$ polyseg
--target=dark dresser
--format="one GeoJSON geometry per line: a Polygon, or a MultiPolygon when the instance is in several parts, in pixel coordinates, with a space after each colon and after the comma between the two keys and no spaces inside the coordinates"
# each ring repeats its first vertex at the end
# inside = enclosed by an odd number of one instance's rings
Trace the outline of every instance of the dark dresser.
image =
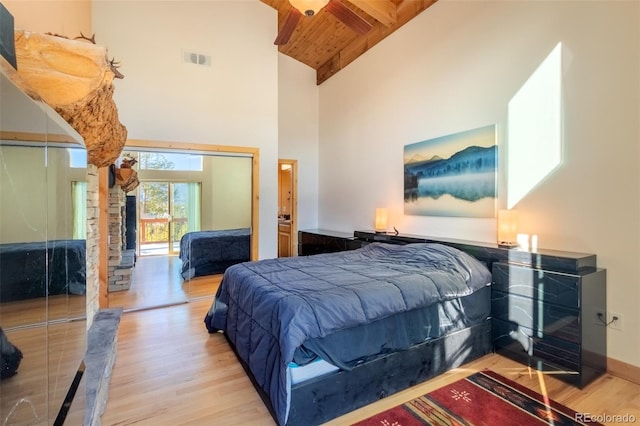
{"type": "Polygon", "coordinates": [[[553,372],[555,376],[582,388],[606,371],[606,325],[596,316],[597,311],[606,312],[606,270],[595,268],[595,255],[593,255],[594,266],[570,271],[556,271],[543,263],[533,266],[524,266],[513,263],[497,262],[492,265],[492,306],[494,346],[497,353],[530,365],[538,370],[553,372]]]}
{"type": "Polygon", "coordinates": [[[301,256],[350,250],[356,249],[361,247],[362,243],[354,237],[353,233],[347,233],[336,231],[317,229],[311,230],[300,230],[298,233],[298,255],[301,256]]]}
{"type": "Polygon", "coordinates": [[[590,254],[541,249],[534,252],[500,247],[496,244],[452,239],[381,233],[370,231],[355,231],[353,235],[325,230],[299,231],[300,254],[312,254],[355,249],[374,242],[398,244],[417,243],[441,243],[455,247],[474,256],[487,264],[492,272],[492,323],[494,348],[496,352],[579,387],[583,387],[606,372],[606,354],[607,326],[597,316],[597,312],[606,312],[606,270],[597,267],[596,254],[590,254]]]}

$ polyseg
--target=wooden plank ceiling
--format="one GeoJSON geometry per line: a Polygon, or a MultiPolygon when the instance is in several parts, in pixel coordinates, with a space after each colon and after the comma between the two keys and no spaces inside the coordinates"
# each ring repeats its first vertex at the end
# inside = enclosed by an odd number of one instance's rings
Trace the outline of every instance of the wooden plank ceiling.
{"type": "MultiPolygon", "coordinates": [[[[287,25],[295,27],[289,38],[285,37],[285,43],[278,46],[280,52],[301,62],[316,70],[318,85],[328,79],[393,32],[435,3],[438,0],[330,0],[328,4],[313,16],[292,16],[298,13],[287,0],[259,0],[278,11],[278,26],[280,34],[287,25]],[[350,11],[358,16],[353,16],[350,11]]],[[[274,42],[279,34],[273,34],[274,42]]]]}

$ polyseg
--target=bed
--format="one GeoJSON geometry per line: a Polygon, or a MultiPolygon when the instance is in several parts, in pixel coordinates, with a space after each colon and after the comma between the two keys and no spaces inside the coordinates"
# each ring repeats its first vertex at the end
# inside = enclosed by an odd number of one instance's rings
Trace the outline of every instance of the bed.
{"type": "Polygon", "coordinates": [[[198,276],[222,274],[229,266],[250,260],[250,241],[251,233],[249,228],[189,232],[183,235],[180,242],[180,252],[179,257],[182,261],[181,276],[186,280],[198,276]]]}
{"type": "Polygon", "coordinates": [[[86,240],[53,240],[45,242],[6,243],[0,245],[0,301],[5,302],[44,297],[48,295],[71,294],[83,295],[86,291],[86,240]]]}
{"type": "Polygon", "coordinates": [[[222,331],[278,424],[301,425],[319,424],[486,354],[492,350],[490,319],[490,290],[491,274],[487,266],[475,258],[455,248],[439,244],[425,243],[401,245],[374,243],[356,250],[303,257],[273,259],[244,263],[228,268],[205,320],[209,333],[222,331]]]}

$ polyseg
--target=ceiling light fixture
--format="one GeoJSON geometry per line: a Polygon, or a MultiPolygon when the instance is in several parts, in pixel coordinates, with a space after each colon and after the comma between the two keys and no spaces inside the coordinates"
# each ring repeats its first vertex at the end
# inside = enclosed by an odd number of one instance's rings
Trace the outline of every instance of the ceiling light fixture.
{"type": "Polygon", "coordinates": [[[313,16],[329,2],[329,0],[289,0],[290,4],[299,11],[307,16],[313,16]]]}

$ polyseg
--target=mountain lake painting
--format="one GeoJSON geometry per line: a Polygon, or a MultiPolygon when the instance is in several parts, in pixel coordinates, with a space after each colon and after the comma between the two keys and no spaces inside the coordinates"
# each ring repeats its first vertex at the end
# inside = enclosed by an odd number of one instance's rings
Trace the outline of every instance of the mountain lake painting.
{"type": "Polygon", "coordinates": [[[497,194],[497,151],[495,125],[480,128],[407,145],[404,149],[404,214],[411,215],[488,218],[495,217],[497,194]]]}

